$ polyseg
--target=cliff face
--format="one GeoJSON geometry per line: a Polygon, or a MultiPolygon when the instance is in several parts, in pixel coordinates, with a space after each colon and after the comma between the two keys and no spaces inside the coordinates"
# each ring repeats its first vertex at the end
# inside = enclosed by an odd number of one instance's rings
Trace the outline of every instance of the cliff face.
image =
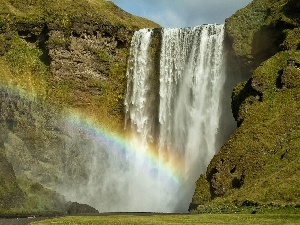
{"type": "Polygon", "coordinates": [[[65,118],[70,114],[75,113],[91,118],[94,122],[113,132],[118,132],[123,129],[123,102],[126,84],[126,67],[131,38],[134,31],[143,27],[159,27],[155,23],[131,15],[123,11],[108,1],[88,1],[84,0],[76,1],[18,1],[1,1],[0,18],[0,75],[1,79],[0,92],[0,162],[0,213],[21,213],[55,211],[65,211],[67,205],[63,197],[52,191],[65,179],[85,181],[88,171],[85,161],[90,155],[81,148],[91,145],[91,138],[77,131],[66,129],[65,118]]]}
{"type": "Polygon", "coordinates": [[[300,73],[300,42],[299,21],[300,4],[297,0],[282,0],[278,1],[268,0],[254,0],[251,4],[237,12],[233,16],[226,20],[227,43],[230,49],[229,53],[231,58],[229,66],[239,68],[235,70],[229,68],[231,72],[235,72],[250,78],[245,82],[238,84],[235,88],[232,95],[232,111],[239,127],[213,159],[207,169],[207,173],[199,178],[191,207],[199,211],[225,210],[231,207],[276,205],[281,206],[289,205],[295,206],[300,204],[299,186],[300,164],[299,145],[300,123],[299,105],[300,89],[299,83],[300,73]]]}

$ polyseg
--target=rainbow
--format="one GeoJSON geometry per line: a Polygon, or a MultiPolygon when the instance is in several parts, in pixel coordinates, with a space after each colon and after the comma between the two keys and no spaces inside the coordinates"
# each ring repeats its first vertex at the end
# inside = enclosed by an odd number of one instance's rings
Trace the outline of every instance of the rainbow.
{"type": "MultiPolygon", "coordinates": [[[[145,173],[152,177],[162,184],[167,184],[178,189],[184,180],[184,166],[183,159],[175,153],[167,159],[163,159],[154,146],[148,146],[146,152],[144,146],[139,145],[133,146],[133,141],[132,134],[124,135],[119,134],[106,129],[103,125],[98,123],[97,120],[77,109],[68,109],[59,115],[62,119],[65,125],[81,131],[92,139],[100,144],[105,146],[108,150],[126,160],[130,160],[132,156],[133,159],[138,162],[139,169],[145,171],[145,173]]],[[[20,98],[26,101],[41,103],[45,104],[45,100],[47,93],[45,84],[41,79],[40,83],[30,72],[22,74],[22,76],[15,76],[15,73],[8,68],[5,62],[0,60],[0,71],[3,75],[3,78],[0,84],[0,89],[7,94],[11,98],[20,98]]]]}
{"type": "MultiPolygon", "coordinates": [[[[77,130],[81,130],[95,141],[100,143],[105,146],[114,153],[126,159],[131,156],[134,156],[140,163],[145,171],[148,171],[149,175],[155,177],[158,173],[162,182],[169,182],[169,184],[177,186],[182,182],[184,169],[183,166],[182,159],[175,155],[167,160],[162,160],[157,150],[153,147],[148,146],[147,151],[142,151],[143,146],[133,146],[132,142],[132,138],[124,137],[121,135],[110,131],[104,128],[101,124],[97,123],[94,119],[90,118],[79,110],[71,109],[66,111],[61,115],[66,126],[70,126],[77,130]]],[[[39,95],[33,89],[27,90],[19,85],[1,84],[0,88],[8,93],[12,97],[17,96],[33,102],[37,101],[39,95]]]]}
{"type": "Polygon", "coordinates": [[[131,156],[133,156],[139,161],[143,168],[139,168],[148,172],[150,176],[157,177],[158,173],[161,181],[165,182],[167,181],[170,185],[174,185],[179,186],[183,178],[182,169],[182,164],[178,158],[180,157],[175,157],[168,161],[169,162],[161,160],[156,150],[152,148],[148,148],[147,151],[142,151],[140,147],[138,145],[132,146],[132,140],[115,133],[109,131],[98,124],[93,120],[85,116],[79,111],[71,110],[64,117],[64,121],[66,122],[66,126],[77,129],[79,129],[82,131],[94,140],[106,146],[109,150],[125,159],[131,156]]]}

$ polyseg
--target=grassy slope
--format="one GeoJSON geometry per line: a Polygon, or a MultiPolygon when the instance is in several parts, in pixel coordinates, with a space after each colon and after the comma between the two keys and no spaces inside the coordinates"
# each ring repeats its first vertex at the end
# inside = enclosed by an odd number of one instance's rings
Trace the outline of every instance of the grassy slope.
{"type": "Polygon", "coordinates": [[[300,205],[300,179],[300,154],[299,150],[300,142],[300,94],[299,77],[300,53],[299,49],[300,43],[298,27],[299,23],[299,2],[283,0],[279,1],[263,0],[254,0],[251,4],[228,19],[226,26],[228,34],[233,42],[233,49],[236,55],[244,60],[244,72],[248,73],[247,68],[252,74],[251,79],[238,85],[233,92],[233,112],[240,126],[210,163],[206,175],[201,177],[197,183],[197,188],[193,200],[194,204],[199,205],[197,210],[223,209],[227,207],[279,205],[280,206],[289,205],[296,206],[300,205]]]}
{"type": "Polygon", "coordinates": [[[300,222],[300,216],[296,214],[273,214],[251,215],[241,214],[229,215],[208,214],[204,215],[164,215],[142,216],[110,216],[88,217],[68,217],[48,220],[30,223],[33,225],[61,224],[91,224],[95,225],[100,224],[196,224],[209,225],[213,224],[218,225],[224,224],[229,225],[241,224],[248,225],[283,225],[281,224],[295,225],[300,222]]]}
{"type": "Polygon", "coordinates": [[[69,0],[64,1],[60,0],[49,1],[51,0],[26,0],[22,1],[14,0],[0,0],[1,6],[0,12],[1,18],[5,20],[5,22],[14,22],[16,17],[20,22],[31,23],[42,22],[53,23],[59,26],[59,28],[69,28],[73,20],[83,20],[85,21],[92,20],[99,23],[108,24],[118,26],[124,26],[132,28],[137,28],[158,26],[158,25],[150,21],[130,14],[122,10],[110,1],[100,0],[77,0],[79,1],[69,0]]]}

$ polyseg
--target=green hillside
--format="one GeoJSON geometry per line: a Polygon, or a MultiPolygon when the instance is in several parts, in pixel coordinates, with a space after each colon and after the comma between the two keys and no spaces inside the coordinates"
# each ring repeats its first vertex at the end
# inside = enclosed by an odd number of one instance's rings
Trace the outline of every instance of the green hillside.
{"type": "Polygon", "coordinates": [[[31,24],[39,23],[43,24],[46,23],[49,25],[56,26],[60,29],[64,28],[71,29],[75,21],[88,23],[90,22],[109,25],[120,26],[125,26],[129,28],[157,27],[158,25],[150,21],[130,14],[117,7],[115,4],[110,1],[102,0],[77,0],[79,1],[67,0],[63,1],[59,0],[26,0],[22,1],[14,0],[1,0],[1,7],[0,11],[1,17],[1,27],[7,27],[8,24],[12,25],[17,21],[20,23],[33,23],[31,24]]]}
{"type": "Polygon", "coordinates": [[[300,35],[299,31],[300,19],[300,2],[293,0],[255,0],[246,7],[238,11],[226,21],[227,40],[230,46],[231,66],[241,65],[238,70],[242,75],[250,77],[248,81],[238,84],[233,91],[232,100],[232,111],[239,127],[213,159],[208,167],[207,173],[198,180],[191,208],[200,211],[225,211],[230,208],[243,207],[291,206],[300,207],[300,182],[299,178],[300,174],[300,100],[300,35]]]}

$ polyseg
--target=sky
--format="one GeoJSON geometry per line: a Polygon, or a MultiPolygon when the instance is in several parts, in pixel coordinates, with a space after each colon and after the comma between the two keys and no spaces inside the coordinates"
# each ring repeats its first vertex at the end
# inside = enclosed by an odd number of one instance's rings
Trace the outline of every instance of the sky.
{"type": "Polygon", "coordinates": [[[164,27],[191,27],[203,24],[209,24],[216,23],[223,24],[226,18],[232,15],[236,11],[244,7],[252,1],[250,0],[110,0],[112,1],[121,8],[130,13],[136,15],[152,20],[164,27]]]}

